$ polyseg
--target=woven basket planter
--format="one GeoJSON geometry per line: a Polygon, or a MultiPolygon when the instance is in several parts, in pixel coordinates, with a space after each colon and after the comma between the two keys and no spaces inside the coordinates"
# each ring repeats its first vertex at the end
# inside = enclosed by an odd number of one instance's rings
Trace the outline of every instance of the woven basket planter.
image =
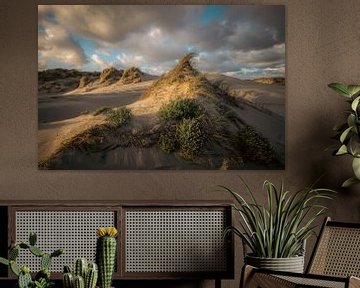
{"type": "Polygon", "coordinates": [[[259,268],[272,270],[277,271],[295,272],[299,273],[303,273],[304,271],[304,256],[298,256],[286,258],[269,258],[255,257],[250,255],[246,255],[245,259],[245,263],[252,266],[259,268]]]}

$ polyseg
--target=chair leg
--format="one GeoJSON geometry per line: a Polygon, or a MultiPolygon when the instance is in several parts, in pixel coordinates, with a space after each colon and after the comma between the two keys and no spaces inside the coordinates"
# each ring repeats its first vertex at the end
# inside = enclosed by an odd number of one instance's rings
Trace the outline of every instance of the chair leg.
{"type": "Polygon", "coordinates": [[[215,281],[215,288],[221,288],[221,279],[220,278],[216,278],[215,281]]]}
{"type": "Polygon", "coordinates": [[[255,268],[249,265],[244,265],[244,268],[243,266],[241,276],[239,288],[245,288],[249,285],[254,269],[255,268]]]}

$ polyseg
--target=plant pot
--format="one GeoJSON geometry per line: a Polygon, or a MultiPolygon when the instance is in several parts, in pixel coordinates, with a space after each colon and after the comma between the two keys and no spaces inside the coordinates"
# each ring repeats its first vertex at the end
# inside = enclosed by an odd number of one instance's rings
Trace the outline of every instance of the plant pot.
{"type": "Polygon", "coordinates": [[[299,273],[303,273],[304,271],[304,256],[298,256],[286,258],[269,258],[257,257],[249,255],[246,255],[245,260],[245,264],[253,266],[259,268],[272,270],[277,271],[295,272],[299,273]]]}

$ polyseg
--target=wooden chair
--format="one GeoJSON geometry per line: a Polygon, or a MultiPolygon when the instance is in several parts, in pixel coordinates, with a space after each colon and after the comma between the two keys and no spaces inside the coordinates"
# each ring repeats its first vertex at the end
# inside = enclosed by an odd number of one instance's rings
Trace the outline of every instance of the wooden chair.
{"type": "Polygon", "coordinates": [[[360,287],[360,224],[344,223],[331,221],[331,218],[326,218],[323,225],[305,274],[286,272],[282,272],[260,269],[247,265],[243,268],[240,287],[245,288],[267,288],[282,287],[287,288],[294,287],[318,287],[341,288],[353,288],[360,287]]]}

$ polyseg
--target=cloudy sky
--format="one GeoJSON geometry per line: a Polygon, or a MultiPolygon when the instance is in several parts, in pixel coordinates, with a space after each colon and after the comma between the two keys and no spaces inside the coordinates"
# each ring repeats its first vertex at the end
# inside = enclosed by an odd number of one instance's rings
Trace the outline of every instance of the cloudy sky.
{"type": "Polygon", "coordinates": [[[242,78],[251,78],[263,76],[285,76],[285,11],[284,6],[259,5],[255,6],[235,5],[169,5],[93,5],[89,6],[75,5],[40,5],[38,9],[38,56],[39,70],[54,68],[72,68],[87,71],[99,71],[110,66],[121,68],[136,66],[151,74],[160,75],[175,65],[177,60],[189,52],[197,52],[196,68],[203,71],[224,73],[242,78]]]}

